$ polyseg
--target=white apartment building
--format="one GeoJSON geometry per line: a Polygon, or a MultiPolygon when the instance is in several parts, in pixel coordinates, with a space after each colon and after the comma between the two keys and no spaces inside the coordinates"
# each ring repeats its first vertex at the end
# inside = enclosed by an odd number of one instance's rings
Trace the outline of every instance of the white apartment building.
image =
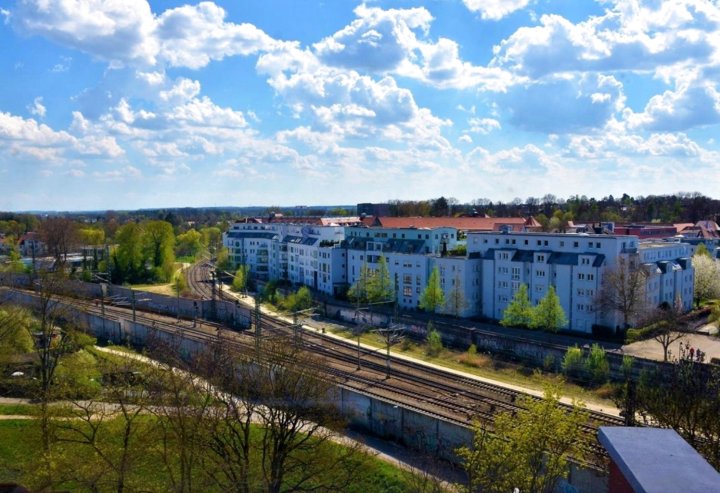
{"type": "Polygon", "coordinates": [[[345,264],[343,252],[332,250],[344,239],[344,227],[337,225],[295,224],[288,222],[237,222],[224,234],[223,243],[228,250],[234,266],[247,265],[254,278],[263,281],[285,279],[291,282],[308,286],[331,295],[336,294],[346,282],[344,270],[345,264]]]}
{"type": "Polygon", "coordinates": [[[694,292],[694,271],[691,260],[694,247],[688,243],[659,241],[640,242],[639,255],[639,261],[643,266],[648,275],[646,286],[646,300],[649,306],[656,306],[665,305],[671,307],[681,307],[683,311],[689,311],[692,307],[694,292]]]}
{"type": "Polygon", "coordinates": [[[637,237],[594,234],[520,233],[469,233],[467,247],[469,258],[481,258],[481,312],[483,316],[499,320],[521,284],[527,284],[531,302],[536,305],[546,294],[550,286],[554,286],[568,320],[568,329],[591,334],[593,325],[616,328],[623,324],[621,314],[604,312],[596,307],[604,273],[619,266],[621,257],[628,262],[639,261],[648,272],[652,272],[647,281],[646,294],[649,303],[679,296],[684,307],[690,309],[693,290],[693,273],[689,245],[663,242],[640,243],[637,237]]]}
{"type": "MultiPolygon", "coordinates": [[[[349,286],[357,282],[364,267],[376,270],[381,257],[385,258],[391,279],[394,284],[399,306],[406,309],[417,309],[422,293],[426,287],[431,272],[437,265],[440,276],[440,284],[447,300],[452,298],[457,299],[453,292],[456,287],[461,292],[462,303],[458,310],[459,316],[468,317],[478,315],[479,287],[478,275],[480,262],[466,257],[447,255],[458,245],[456,228],[347,228],[346,237],[343,247],[347,252],[347,282],[349,286]]],[[[457,310],[449,304],[438,309],[438,313],[452,313],[457,310]]]]}

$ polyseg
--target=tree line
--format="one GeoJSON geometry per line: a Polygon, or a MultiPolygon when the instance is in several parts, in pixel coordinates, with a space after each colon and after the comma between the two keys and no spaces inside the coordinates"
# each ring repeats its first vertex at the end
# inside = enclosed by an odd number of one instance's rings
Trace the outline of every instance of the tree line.
{"type": "Polygon", "coordinates": [[[695,222],[706,219],[715,220],[720,212],[720,201],[697,193],[680,192],[675,194],[667,195],[631,196],[627,194],[617,197],[610,195],[598,199],[581,195],[572,195],[566,199],[550,194],[539,197],[516,198],[508,202],[479,198],[464,204],[452,197],[442,197],[426,200],[392,200],[388,201],[391,216],[434,216],[487,215],[493,217],[501,217],[536,216],[540,222],[550,221],[554,217],[564,221],[572,220],[584,223],[597,223],[606,221],[623,222],[660,222],[664,223],[695,222]]]}

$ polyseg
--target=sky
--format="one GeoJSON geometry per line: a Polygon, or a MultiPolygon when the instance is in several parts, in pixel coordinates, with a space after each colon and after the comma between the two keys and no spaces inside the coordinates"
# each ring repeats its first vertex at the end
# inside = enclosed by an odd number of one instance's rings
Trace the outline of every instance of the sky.
{"type": "Polygon", "coordinates": [[[314,205],[454,197],[462,202],[537,197],[648,195],[695,191],[717,198],[720,185],[720,3],[716,0],[376,0],[233,0],[192,3],[170,0],[1,0],[0,5],[0,210],[89,210],[195,206],[314,205]]]}

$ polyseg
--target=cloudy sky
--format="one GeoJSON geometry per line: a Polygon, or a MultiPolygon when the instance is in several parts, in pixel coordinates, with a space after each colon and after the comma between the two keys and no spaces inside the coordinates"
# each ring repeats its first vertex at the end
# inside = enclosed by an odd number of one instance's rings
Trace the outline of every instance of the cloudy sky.
{"type": "Polygon", "coordinates": [[[337,0],[240,0],[191,3],[169,0],[3,0],[0,4],[0,210],[56,209],[67,210],[185,206],[333,204],[453,196],[464,202],[480,198],[507,200],[550,193],[560,196],[646,195],[695,190],[717,198],[720,184],[720,5],[717,0],[433,0],[359,1],[337,0]]]}

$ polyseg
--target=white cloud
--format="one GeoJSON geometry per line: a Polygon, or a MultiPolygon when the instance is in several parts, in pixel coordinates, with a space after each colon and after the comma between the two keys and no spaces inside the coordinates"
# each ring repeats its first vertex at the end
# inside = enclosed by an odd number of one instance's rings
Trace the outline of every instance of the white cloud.
{"type": "Polygon", "coordinates": [[[495,130],[500,130],[501,128],[500,122],[494,119],[490,118],[471,118],[468,120],[469,128],[470,132],[478,133],[484,135],[486,135],[495,130]]]}
{"type": "Polygon", "coordinates": [[[540,26],[522,27],[495,47],[495,57],[490,65],[511,70],[515,73],[538,77],[551,73],[574,71],[599,71],[622,70],[641,72],[679,64],[695,65],[710,62],[714,57],[717,64],[720,21],[720,6],[706,0],[680,0],[673,2],[659,2],[646,6],[638,2],[617,1],[603,16],[594,16],[575,24],[558,15],[547,14],[540,17],[540,26]]]}
{"type": "MultiPolygon", "coordinates": [[[[108,159],[117,158],[124,155],[124,151],[117,143],[113,137],[107,136],[86,135],[76,136],[64,131],[56,131],[44,124],[39,124],[35,119],[26,119],[6,113],[0,112],[0,151],[5,150],[16,156],[25,156],[44,162],[49,165],[62,163],[62,159],[74,159],[79,157],[108,159]]],[[[81,115],[77,115],[76,121],[81,121],[81,115]]],[[[75,128],[81,128],[79,123],[75,128]]]]}
{"type": "Polygon", "coordinates": [[[138,178],[142,176],[142,172],[136,167],[128,165],[122,168],[106,171],[96,171],[92,173],[92,176],[102,181],[124,181],[129,178],[138,178]]]}
{"type": "Polygon", "coordinates": [[[261,50],[269,50],[278,43],[252,24],[237,24],[225,21],[226,13],[222,8],[211,2],[202,2],[194,6],[186,5],[154,15],[147,0],[128,0],[116,1],[94,0],[20,0],[12,15],[15,25],[24,32],[43,36],[65,46],[74,48],[111,63],[115,67],[128,64],[151,67],[160,62],[176,67],[200,68],[215,60],[220,60],[228,56],[255,54],[261,50]]]}
{"type": "Polygon", "coordinates": [[[467,134],[463,134],[458,138],[458,142],[462,143],[471,144],[473,141],[471,136],[467,134]]]}
{"type": "Polygon", "coordinates": [[[463,2],[469,10],[480,14],[482,19],[497,21],[510,14],[518,10],[525,8],[530,2],[530,0],[463,0],[463,2]]]}
{"type": "Polygon", "coordinates": [[[81,2],[74,0],[20,0],[13,14],[12,18],[16,25],[26,32],[44,36],[60,44],[74,48],[104,60],[153,64],[159,47],[153,37],[155,19],[146,0],[124,0],[120,1],[88,0],[81,2]]]}
{"type": "Polygon", "coordinates": [[[625,111],[625,116],[631,128],[639,128],[654,131],[680,131],[695,127],[720,123],[720,93],[711,78],[699,77],[689,80],[677,81],[675,90],[669,90],[651,97],[642,113],[634,113],[629,110],[625,111]]]}
{"type": "Polygon", "coordinates": [[[435,43],[427,37],[433,17],[426,8],[392,9],[369,8],[363,4],[355,9],[356,19],[348,26],[314,45],[314,52],[322,63],[332,66],[380,74],[394,74],[415,79],[440,88],[462,88],[479,87],[484,90],[503,91],[512,81],[512,75],[500,68],[476,66],[461,60],[458,43],[448,38],[441,38],[435,43]]]}
{"type": "Polygon", "coordinates": [[[42,103],[43,99],[44,98],[40,96],[35,98],[32,104],[28,106],[28,110],[31,114],[40,118],[44,118],[46,114],[46,107],[42,103]]]}
{"type": "Polygon", "coordinates": [[[440,129],[450,123],[433,116],[429,110],[418,107],[411,92],[407,89],[399,87],[390,75],[377,80],[352,70],[324,65],[309,51],[288,45],[284,49],[262,55],[257,64],[258,71],[270,76],[268,82],[283,98],[285,103],[298,115],[312,115],[318,128],[335,133],[339,136],[370,137],[404,140],[423,137],[422,145],[449,145],[440,134],[440,129]]]}
{"type": "Polygon", "coordinates": [[[353,10],[357,17],[351,24],[338,32],[314,45],[318,57],[325,63],[350,68],[381,72],[397,69],[406,60],[415,58],[414,50],[418,49],[418,42],[414,30],[419,29],[427,32],[433,17],[426,8],[398,9],[383,10],[379,8],[370,8],[363,4],[353,10]]]}
{"type": "Polygon", "coordinates": [[[194,6],[186,5],[163,12],[157,19],[156,34],[159,45],[159,56],[171,65],[195,69],[203,67],[213,60],[221,60],[225,57],[239,55],[248,55],[271,49],[279,43],[251,24],[237,24],[225,22],[226,11],[212,2],[202,2],[194,6]]]}

